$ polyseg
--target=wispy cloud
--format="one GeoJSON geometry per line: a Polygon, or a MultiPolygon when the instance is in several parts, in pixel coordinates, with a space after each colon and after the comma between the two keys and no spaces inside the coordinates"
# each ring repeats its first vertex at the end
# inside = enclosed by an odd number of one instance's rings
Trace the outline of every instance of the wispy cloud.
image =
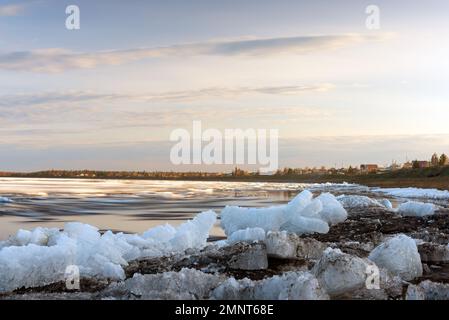
{"type": "Polygon", "coordinates": [[[359,34],[345,34],[341,35],[330,35],[285,37],[262,39],[244,39],[229,41],[213,41],[198,43],[149,48],[138,48],[126,50],[120,50],[89,52],[75,52],[59,48],[44,49],[28,51],[13,52],[0,54],[0,69],[9,70],[54,73],[72,69],[85,69],[94,68],[101,65],[118,65],[150,58],[199,56],[203,55],[222,56],[268,56],[287,53],[292,54],[305,54],[322,50],[331,50],[366,41],[377,41],[386,39],[388,35],[380,34],[376,35],[372,34],[367,35],[359,34]]]}
{"type": "Polygon", "coordinates": [[[24,6],[22,5],[0,5],[0,17],[3,16],[16,16],[20,14],[24,11],[24,6]]]}
{"type": "Polygon", "coordinates": [[[111,102],[115,101],[124,102],[186,102],[211,98],[234,98],[244,95],[255,94],[278,95],[298,95],[307,92],[320,92],[327,91],[334,88],[334,84],[325,83],[321,84],[301,85],[273,86],[251,87],[215,87],[181,91],[171,91],[156,93],[103,93],[82,91],[70,92],[51,92],[31,94],[21,94],[0,96],[0,107],[13,107],[21,105],[25,105],[29,106],[43,104],[66,103],[93,102],[103,101],[104,102],[111,102]]]}
{"type": "MultiPolygon", "coordinates": [[[[54,142],[56,137],[47,135],[48,130],[65,132],[69,129],[73,131],[68,135],[73,138],[80,134],[91,132],[97,135],[95,139],[90,138],[84,142],[93,142],[99,140],[109,140],[110,134],[104,132],[124,133],[136,128],[138,132],[141,128],[170,130],[177,126],[190,127],[193,120],[201,120],[209,126],[216,127],[230,126],[235,124],[238,119],[251,119],[251,126],[272,126],[274,119],[278,120],[281,115],[289,120],[282,120],[282,125],[319,121],[332,116],[332,111],[310,106],[270,106],[266,105],[215,107],[211,105],[188,107],[182,106],[167,106],[163,108],[157,105],[150,107],[140,107],[136,108],[126,103],[116,108],[112,108],[107,104],[99,106],[95,103],[82,103],[71,106],[57,104],[19,105],[12,108],[0,108],[0,141],[6,141],[22,143],[24,140],[40,144],[54,142]],[[23,135],[36,129],[40,130],[33,134],[23,135]]],[[[56,138],[66,141],[67,133],[56,138]]],[[[249,123],[244,121],[239,124],[246,127],[249,123]]]]}
{"type": "Polygon", "coordinates": [[[161,127],[173,127],[174,123],[178,125],[190,124],[192,120],[201,120],[218,125],[244,118],[250,119],[254,122],[272,123],[273,119],[281,116],[288,118],[279,122],[283,124],[289,122],[321,120],[332,115],[329,111],[318,108],[303,106],[278,106],[274,107],[254,105],[243,108],[239,107],[215,108],[211,106],[199,106],[187,108],[182,107],[148,108],[132,110],[126,107],[115,109],[104,108],[91,105],[85,106],[78,106],[69,108],[56,105],[51,106],[45,105],[33,106],[35,107],[18,106],[8,111],[0,113],[0,132],[7,130],[16,130],[19,125],[48,125],[52,127],[56,124],[64,123],[73,125],[81,130],[87,126],[92,126],[98,129],[102,128],[161,127]]]}
{"type": "Polygon", "coordinates": [[[284,125],[288,122],[292,123],[302,121],[320,121],[324,118],[330,117],[332,113],[324,109],[304,106],[281,106],[273,107],[256,105],[243,108],[230,107],[226,108],[211,108],[211,106],[205,106],[189,108],[171,108],[163,110],[151,110],[134,112],[126,111],[119,111],[115,116],[115,121],[108,122],[108,126],[113,123],[111,127],[116,128],[125,127],[129,128],[134,127],[162,127],[173,128],[173,122],[178,126],[191,126],[192,120],[201,120],[209,125],[220,126],[231,123],[235,123],[237,119],[251,119],[252,125],[267,124],[272,124],[274,119],[280,115],[286,116],[287,120],[283,123],[284,125]]]}

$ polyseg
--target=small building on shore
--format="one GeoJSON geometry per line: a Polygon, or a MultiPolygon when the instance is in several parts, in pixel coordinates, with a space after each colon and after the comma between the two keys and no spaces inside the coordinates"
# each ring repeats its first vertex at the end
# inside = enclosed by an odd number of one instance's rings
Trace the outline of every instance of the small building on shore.
{"type": "Polygon", "coordinates": [[[431,164],[429,161],[416,161],[416,165],[419,169],[428,168],[432,165],[431,164]]]}
{"type": "Polygon", "coordinates": [[[360,172],[363,174],[373,173],[377,173],[379,169],[379,166],[376,164],[363,164],[361,165],[360,166],[360,172]]]}

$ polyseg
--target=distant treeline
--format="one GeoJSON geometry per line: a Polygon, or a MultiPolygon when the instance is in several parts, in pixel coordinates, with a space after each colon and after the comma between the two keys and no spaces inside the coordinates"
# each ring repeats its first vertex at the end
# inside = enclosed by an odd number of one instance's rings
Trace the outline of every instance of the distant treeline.
{"type": "Polygon", "coordinates": [[[180,180],[184,179],[213,180],[256,180],[260,181],[289,180],[323,180],[336,181],[340,180],[351,181],[385,178],[419,178],[445,176],[449,176],[449,165],[424,168],[405,168],[399,169],[389,172],[379,172],[363,176],[357,171],[350,167],[345,169],[327,169],[309,170],[293,168],[287,168],[281,169],[270,175],[264,175],[257,171],[252,172],[236,168],[231,173],[219,172],[173,172],[151,171],[107,171],[85,170],[50,170],[27,173],[15,172],[0,172],[0,177],[18,177],[41,178],[88,178],[111,179],[173,179],[180,180]]]}
{"type": "Polygon", "coordinates": [[[199,177],[219,177],[224,174],[219,173],[197,172],[158,172],[136,171],[107,171],[85,170],[49,170],[45,171],[41,171],[28,173],[12,172],[0,172],[0,176],[28,177],[43,178],[51,177],[54,178],[92,178],[115,179],[161,178],[159,179],[168,178],[199,177]]]}
{"type": "Polygon", "coordinates": [[[42,178],[88,178],[111,179],[172,179],[195,178],[219,178],[239,176],[246,176],[250,177],[259,175],[259,172],[251,172],[236,168],[231,173],[217,172],[182,172],[146,171],[108,171],[86,170],[50,170],[27,173],[19,172],[0,172],[0,176],[5,177],[19,177],[42,178]]]}

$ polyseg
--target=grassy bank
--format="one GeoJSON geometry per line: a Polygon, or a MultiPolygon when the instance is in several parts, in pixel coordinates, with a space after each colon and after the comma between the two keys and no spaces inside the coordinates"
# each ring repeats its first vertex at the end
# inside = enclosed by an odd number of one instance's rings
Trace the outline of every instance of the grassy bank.
{"type": "Polygon", "coordinates": [[[383,174],[363,176],[359,176],[353,181],[371,186],[390,187],[415,187],[426,188],[449,189],[449,167],[437,167],[421,169],[400,170],[383,174]]]}
{"type": "Polygon", "coordinates": [[[330,182],[339,183],[343,182],[356,183],[374,187],[405,187],[432,188],[449,190],[449,166],[444,167],[438,167],[419,169],[405,169],[389,172],[376,174],[354,175],[347,175],[343,176],[329,175],[317,176],[315,175],[301,176],[291,179],[291,181],[298,182],[312,182],[319,183],[330,182]]]}

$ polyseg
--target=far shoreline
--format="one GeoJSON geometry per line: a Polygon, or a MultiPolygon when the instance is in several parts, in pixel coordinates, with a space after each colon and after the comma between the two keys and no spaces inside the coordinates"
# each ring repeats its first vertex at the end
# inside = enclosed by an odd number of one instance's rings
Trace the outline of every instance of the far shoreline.
{"type": "Polygon", "coordinates": [[[24,178],[47,179],[69,179],[90,180],[94,179],[103,180],[142,180],[153,181],[158,180],[163,181],[222,182],[242,182],[265,183],[345,183],[343,182],[364,185],[370,187],[393,188],[403,188],[407,187],[424,188],[428,188],[444,190],[449,190],[449,176],[444,175],[428,176],[422,176],[409,174],[409,175],[396,176],[392,173],[338,176],[334,175],[307,175],[289,176],[267,175],[235,176],[191,176],[171,177],[153,176],[145,177],[117,176],[115,175],[106,177],[104,176],[77,176],[68,174],[64,176],[44,175],[38,175],[35,173],[1,173],[0,178],[24,178]]]}

